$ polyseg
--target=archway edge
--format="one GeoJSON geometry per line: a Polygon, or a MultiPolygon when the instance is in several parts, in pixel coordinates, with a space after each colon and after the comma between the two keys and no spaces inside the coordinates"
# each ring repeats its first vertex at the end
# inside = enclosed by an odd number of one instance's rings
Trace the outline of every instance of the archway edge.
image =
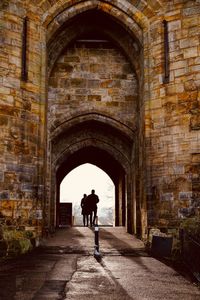
{"type": "MultiPolygon", "coordinates": [[[[163,7],[162,6],[161,0],[149,1],[140,1],[143,3],[132,4],[127,0],[94,0],[92,1],[97,7],[99,3],[106,4],[110,4],[114,7],[116,7],[120,9],[121,10],[126,11],[130,16],[131,12],[135,12],[136,17],[140,22],[137,24],[141,24],[145,23],[145,18],[147,18],[150,16],[154,15],[156,10],[158,10],[163,7]]],[[[43,18],[43,25],[48,26],[52,20],[64,10],[65,10],[79,3],[83,3],[87,1],[88,0],[69,0],[64,2],[63,0],[58,0],[54,5],[50,4],[48,0],[44,1],[40,0],[39,7],[44,11],[43,18]]]]}
{"type": "Polygon", "coordinates": [[[89,147],[81,148],[75,151],[68,157],[62,163],[56,170],[56,174],[58,182],[59,184],[63,179],[64,177],[68,175],[71,171],[80,166],[87,163],[94,165],[99,168],[103,171],[110,177],[114,184],[116,184],[119,179],[119,177],[122,173],[125,174],[124,170],[119,161],[118,161],[108,153],[108,151],[104,149],[101,149],[97,146],[88,146],[89,147]],[[103,160],[99,158],[103,156],[104,160],[103,160]]]}
{"type": "Polygon", "coordinates": [[[105,141],[89,138],[81,140],[80,140],[66,148],[55,160],[56,161],[52,162],[52,167],[55,171],[57,174],[57,170],[73,155],[79,151],[86,148],[91,147],[101,150],[108,154],[115,159],[118,164],[123,168],[126,173],[130,173],[130,162],[128,158],[118,149],[114,148],[113,145],[103,142],[105,141]]]}
{"type": "MultiPolygon", "coordinates": [[[[74,165],[67,168],[60,179],[59,182],[63,182],[61,181],[74,170],[77,168],[86,164],[89,164],[95,166],[105,173],[112,181],[114,185],[115,184],[115,180],[111,174],[110,176],[110,172],[106,170],[108,169],[102,167],[98,162],[96,163],[92,162],[88,161],[90,162],[85,162],[78,164],[80,163],[75,163],[74,165]]],[[[60,170],[59,168],[57,171],[57,175],[60,171],[60,170]]]]}
{"type": "Polygon", "coordinates": [[[105,1],[98,0],[90,1],[89,0],[83,1],[77,0],[73,1],[69,1],[63,4],[61,0],[60,0],[45,13],[43,15],[43,24],[47,29],[47,40],[49,40],[56,31],[67,21],[85,11],[92,10],[96,9],[106,13],[117,19],[120,23],[125,25],[136,37],[142,44],[143,35],[142,31],[148,28],[148,18],[139,10],[133,5],[132,5],[127,1],[120,1],[105,1]]]}
{"type": "Polygon", "coordinates": [[[129,140],[133,140],[136,129],[136,127],[132,128],[121,122],[107,115],[102,114],[95,112],[85,112],[85,113],[77,115],[68,119],[64,118],[66,117],[60,119],[60,124],[55,125],[55,126],[51,131],[51,135],[50,137],[51,141],[55,139],[61,134],[67,130],[72,128],[78,124],[81,126],[83,123],[91,121],[92,122],[98,122],[106,125],[107,126],[111,127],[119,131],[122,135],[126,136],[129,140]]]}
{"type": "MultiPolygon", "coordinates": [[[[114,20],[109,20],[109,15],[102,16],[107,18],[102,20],[103,24],[99,23],[97,24],[93,23],[92,29],[97,32],[100,32],[105,35],[106,38],[114,43],[115,47],[120,48],[120,51],[122,51],[132,64],[134,71],[137,76],[138,81],[140,77],[139,67],[141,52],[142,49],[140,44],[132,38],[130,34],[122,25],[118,23],[114,20]],[[110,23],[105,24],[105,20],[110,23]]],[[[101,17],[101,12],[89,10],[80,15],[76,18],[60,31],[52,39],[48,41],[47,54],[48,52],[48,76],[49,78],[55,63],[65,49],[71,44],[75,43],[77,38],[81,35],[90,32],[91,28],[91,24],[86,22],[90,19],[88,15],[85,22],[82,18],[85,13],[91,13],[92,17],[96,12],[101,17]]],[[[97,15],[94,19],[96,20],[97,15]]]]}
{"type": "MultiPolygon", "coordinates": [[[[57,208],[59,205],[60,185],[63,180],[70,172],[78,167],[87,163],[91,164],[99,168],[109,176],[113,183],[115,187],[115,226],[125,226],[125,217],[126,219],[125,210],[125,206],[126,208],[125,201],[126,197],[125,196],[125,178],[126,174],[119,163],[104,150],[94,147],[87,147],[89,148],[84,148],[79,151],[77,151],[70,156],[68,158],[56,171],[56,176],[55,180],[57,188],[57,193],[56,198],[57,208]]],[[[58,218],[58,212],[57,214],[57,220],[58,218]]]]}

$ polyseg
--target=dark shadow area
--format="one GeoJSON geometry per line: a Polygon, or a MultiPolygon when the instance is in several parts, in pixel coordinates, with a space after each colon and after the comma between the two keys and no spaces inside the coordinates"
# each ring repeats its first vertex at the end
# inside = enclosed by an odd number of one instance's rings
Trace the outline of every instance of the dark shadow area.
{"type": "Polygon", "coordinates": [[[199,281],[197,279],[193,274],[187,265],[186,265],[181,257],[173,259],[174,258],[160,257],[154,256],[152,255],[155,259],[161,262],[175,270],[177,273],[181,275],[189,281],[195,284],[199,285],[199,281]]]}
{"type": "Polygon", "coordinates": [[[83,239],[86,237],[82,234],[74,227],[69,226],[69,227],[60,228],[56,229],[55,236],[54,234],[53,238],[56,238],[56,234],[58,236],[63,234],[64,231],[66,237],[68,237],[68,239],[66,239],[65,245],[57,245],[59,244],[53,245],[41,245],[33,251],[40,255],[43,254],[79,254],[90,255],[89,250],[85,249],[85,247],[80,244],[78,240],[83,239]]]}
{"type": "Polygon", "coordinates": [[[89,163],[98,167],[104,171],[111,178],[115,185],[116,183],[117,185],[119,178],[118,180],[119,174],[123,174],[124,176],[124,171],[121,166],[110,154],[103,150],[90,146],[91,147],[86,147],[79,150],[70,156],[59,168],[57,172],[57,176],[58,184],[60,184],[64,177],[71,171],[82,164],[89,163]]]}
{"type": "MultiPolygon", "coordinates": [[[[102,42],[107,38],[110,42],[108,45],[111,43],[118,47],[132,64],[135,70],[139,69],[140,58],[140,54],[142,46],[139,40],[132,32],[128,31],[126,27],[115,18],[108,14],[100,11],[92,10],[84,12],[63,23],[58,29],[48,42],[48,66],[51,67],[54,61],[56,61],[57,57],[64,49],[77,40],[84,40],[88,39],[99,40],[102,42]],[[73,34],[70,32],[73,27],[73,34]],[[129,47],[134,44],[136,47],[129,47]],[[57,52],[55,50],[57,44],[57,52]]],[[[94,41],[92,44],[94,45],[94,41]]]]}
{"type": "MultiPolygon", "coordinates": [[[[116,237],[115,235],[110,232],[107,231],[107,230],[100,227],[100,240],[105,240],[110,242],[108,243],[122,255],[129,255],[137,257],[148,257],[149,255],[145,249],[146,248],[136,248],[138,249],[131,248],[129,244],[116,237]]],[[[134,241],[133,242],[134,244],[134,241]]]]}
{"type": "Polygon", "coordinates": [[[47,280],[53,270],[55,265],[64,259],[64,254],[76,254],[89,255],[89,252],[84,250],[81,246],[79,242],[80,239],[84,239],[84,235],[80,233],[77,229],[69,227],[69,231],[65,228],[57,230],[52,236],[47,239],[50,241],[56,239],[56,236],[65,233],[68,237],[69,241],[73,236],[73,246],[67,244],[67,239],[66,242],[66,246],[59,246],[59,244],[47,246],[42,245],[34,249],[29,253],[24,254],[18,257],[14,257],[9,259],[0,260],[0,299],[3,300],[28,299],[43,299],[42,297],[46,297],[45,299],[63,299],[57,297],[64,295],[64,291],[66,283],[66,280],[47,280]],[[53,294],[54,298],[51,298],[53,294]]]}
{"type": "MultiPolygon", "coordinates": [[[[152,257],[175,270],[176,272],[191,282],[196,283],[198,283],[197,279],[196,279],[186,265],[181,259],[173,260],[169,258],[163,257],[153,256],[152,253],[143,248],[139,249],[136,249],[130,248],[130,245],[123,241],[117,238],[116,236],[102,228],[102,230],[100,227],[100,250],[101,248],[101,240],[105,240],[110,242],[108,243],[121,254],[120,255],[128,257],[132,260],[135,257],[139,258],[140,257],[152,257]]],[[[142,261],[137,259],[135,262],[140,265],[147,270],[150,271],[144,264],[142,261]]],[[[110,255],[109,253],[105,252],[102,253],[102,259],[104,255],[106,256],[110,255]]]]}
{"type": "MultiPolygon", "coordinates": [[[[140,258],[143,257],[149,257],[148,253],[146,252],[144,248],[139,248],[137,249],[131,248],[129,244],[116,237],[115,235],[100,227],[99,239],[100,251],[102,258],[102,260],[104,256],[117,255],[125,256],[134,261],[143,268],[149,272],[151,272],[150,271],[140,258]],[[107,242],[111,245],[113,249],[111,251],[107,252],[105,250],[101,251],[101,241],[103,240],[107,242]],[[134,257],[138,259],[134,260],[134,257]]],[[[94,231],[94,228],[90,228],[90,229],[94,231]]]]}
{"type": "MultiPolygon", "coordinates": [[[[25,255],[2,262],[0,268],[0,300],[31,299],[65,299],[66,285],[72,279],[50,277],[57,264],[57,271],[61,274],[58,265],[64,267],[64,271],[69,268],[69,262],[74,258],[73,267],[75,271],[79,271],[76,266],[78,258],[84,261],[86,268],[82,270],[90,273],[90,269],[87,270],[87,259],[91,259],[92,254],[91,250],[94,244],[93,227],[80,233],[79,228],[71,227],[57,230],[53,236],[48,238],[49,244],[46,246],[44,245],[25,255]],[[68,263],[62,264],[68,257],[68,263]]],[[[108,297],[111,299],[122,299],[127,300],[135,298],[130,297],[118,279],[107,266],[103,257],[117,255],[120,268],[123,275],[123,264],[120,264],[119,257],[124,256],[130,261],[127,266],[131,266],[131,262],[138,266],[138,270],[143,269],[147,275],[153,278],[148,283],[155,282],[154,272],[145,265],[145,260],[142,261],[142,258],[151,258],[142,246],[141,248],[135,239],[135,247],[133,238],[133,248],[127,242],[120,239],[120,235],[116,238],[117,232],[114,235],[105,228],[99,227],[100,232],[99,237],[100,254],[102,249],[102,261],[98,262],[108,276],[104,276],[102,272],[102,280],[106,280],[110,278],[113,285],[109,291],[108,297]],[[104,249],[100,247],[103,242],[108,243],[108,250],[104,249]]],[[[181,295],[195,298],[192,299],[198,299],[195,294],[184,291],[175,291],[178,297],[181,295]]],[[[168,284],[169,280],[161,277],[155,284],[163,283],[162,285],[168,284]]],[[[179,269],[175,269],[178,273],[173,274],[174,278],[184,274],[179,269]]],[[[159,261],[173,268],[174,266],[164,260],[159,259],[159,261]]],[[[99,298],[97,293],[97,299],[103,299],[105,295],[100,293],[99,298]]],[[[80,269],[80,276],[78,280],[81,281],[83,276],[80,269]]],[[[173,279],[169,283],[174,284],[173,279]]],[[[94,270],[95,268],[95,257],[94,259],[94,270]]],[[[166,274],[161,270],[161,274],[166,274]]],[[[143,288],[148,289],[148,286],[143,288]]]]}

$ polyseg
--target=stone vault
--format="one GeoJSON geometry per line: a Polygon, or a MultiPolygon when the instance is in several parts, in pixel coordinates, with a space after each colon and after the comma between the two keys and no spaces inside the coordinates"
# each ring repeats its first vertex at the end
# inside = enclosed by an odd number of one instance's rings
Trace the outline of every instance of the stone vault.
{"type": "Polygon", "coordinates": [[[199,20],[200,4],[198,0],[149,1],[119,0],[76,0],[40,1],[2,0],[0,6],[0,116],[1,135],[0,208],[2,216],[21,224],[34,226],[40,230],[45,225],[56,225],[56,214],[59,195],[58,188],[63,177],[75,167],[85,162],[94,163],[104,170],[115,181],[116,193],[116,225],[125,225],[128,231],[146,237],[148,226],[170,227],[178,225],[180,218],[195,213],[200,205],[199,187],[200,177],[199,172],[200,158],[199,133],[200,65],[199,20]]]}

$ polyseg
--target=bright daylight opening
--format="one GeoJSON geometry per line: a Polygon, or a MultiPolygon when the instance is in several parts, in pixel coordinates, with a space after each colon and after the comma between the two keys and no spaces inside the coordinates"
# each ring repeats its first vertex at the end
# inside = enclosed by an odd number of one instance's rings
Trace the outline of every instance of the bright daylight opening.
{"type": "Polygon", "coordinates": [[[62,181],[60,185],[60,203],[72,203],[72,211],[73,225],[83,225],[83,221],[80,204],[84,194],[90,195],[92,189],[94,189],[96,194],[99,196],[98,210],[97,212],[99,225],[113,226],[115,217],[114,210],[115,212],[115,187],[113,182],[109,176],[103,171],[99,168],[91,164],[87,163],[76,168],[69,173],[62,181]]]}

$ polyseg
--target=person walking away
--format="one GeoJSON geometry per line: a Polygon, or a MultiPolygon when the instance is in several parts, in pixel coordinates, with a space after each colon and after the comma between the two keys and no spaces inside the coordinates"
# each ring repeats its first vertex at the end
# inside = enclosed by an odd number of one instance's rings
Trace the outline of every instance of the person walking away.
{"type": "Polygon", "coordinates": [[[96,220],[97,212],[97,204],[99,201],[99,197],[95,194],[95,190],[93,189],[91,192],[91,194],[87,196],[87,200],[89,209],[91,213],[90,214],[90,226],[94,225],[96,220]],[[94,217],[93,215],[94,212],[94,217]],[[93,216],[93,221],[92,219],[93,216]]]}
{"type": "Polygon", "coordinates": [[[82,199],[81,200],[81,204],[82,212],[81,212],[83,216],[83,224],[85,228],[85,226],[87,221],[87,227],[88,225],[88,207],[86,199],[87,199],[87,195],[85,194],[84,194],[82,199]]]}

